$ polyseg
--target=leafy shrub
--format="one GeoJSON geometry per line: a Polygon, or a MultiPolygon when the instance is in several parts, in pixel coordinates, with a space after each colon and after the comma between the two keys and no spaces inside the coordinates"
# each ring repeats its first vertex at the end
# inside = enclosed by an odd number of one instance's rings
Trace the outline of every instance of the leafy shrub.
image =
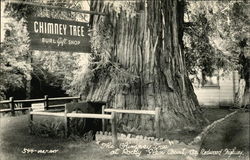
{"type": "MultiPolygon", "coordinates": [[[[61,121],[55,121],[43,120],[45,121],[36,122],[32,121],[32,122],[29,127],[30,127],[30,133],[38,136],[47,137],[56,137],[63,138],[65,134],[65,130],[64,125],[61,121]]],[[[69,138],[72,140],[80,142],[88,143],[92,141],[94,138],[94,134],[92,130],[88,131],[88,132],[85,130],[78,130],[81,125],[83,129],[84,128],[81,124],[85,122],[83,118],[83,121],[75,121],[75,123],[71,123],[70,127],[71,133],[69,138]]]]}
{"type": "Polygon", "coordinates": [[[87,143],[91,142],[92,140],[93,142],[94,136],[93,131],[91,130],[88,132],[87,132],[80,136],[72,134],[71,135],[69,138],[72,140],[76,141],[80,143],[82,142],[87,143]]]}
{"type": "Polygon", "coordinates": [[[64,127],[60,121],[53,121],[45,120],[41,122],[36,122],[32,121],[31,125],[30,123],[31,132],[32,134],[45,137],[63,137],[64,135],[64,127]]]}

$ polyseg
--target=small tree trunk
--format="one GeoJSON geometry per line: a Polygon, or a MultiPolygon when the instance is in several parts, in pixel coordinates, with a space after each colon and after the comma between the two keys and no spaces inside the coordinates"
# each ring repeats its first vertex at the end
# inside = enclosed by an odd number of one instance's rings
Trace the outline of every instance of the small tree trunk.
{"type": "Polygon", "coordinates": [[[250,57],[245,57],[244,53],[242,52],[240,55],[239,59],[240,59],[239,61],[242,66],[242,68],[239,73],[241,78],[239,82],[239,88],[237,94],[236,101],[236,105],[241,108],[244,108],[249,107],[250,103],[250,70],[249,72],[250,64],[250,57]]]}
{"type": "MultiPolygon", "coordinates": [[[[26,93],[25,91],[26,95],[26,99],[30,99],[31,97],[31,79],[27,79],[25,82],[25,87],[26,93]]],[[[31,64],[32,62],[32,51],[30,51],[27,57],[27,62],[31,64]]],[[[31,77],[31,72],[30,75],[31,77]]]]}
{"type": "Polygon", "coordinates": [[[240,79],[239,83],[239,87],[237,93],[236,102],[236,106],[241,107],[244,103],[243,104],[244,99],[243,98],[245,93],[245,89],[246,83],[244,79],[240,79]]]}
{"type": "Polygon", "coordinates": [[[26,99],[30,99],[31,97],[31,80],[26,80],[26,85],[25,83],[26,87],[25,86],[26,89],[26,99]]]}

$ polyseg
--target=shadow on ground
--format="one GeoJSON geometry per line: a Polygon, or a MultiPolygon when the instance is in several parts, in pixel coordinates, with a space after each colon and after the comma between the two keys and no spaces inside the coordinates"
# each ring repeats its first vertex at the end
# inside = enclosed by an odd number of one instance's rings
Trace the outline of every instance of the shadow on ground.
{"type": "Polygon", "coordinates": [[[249,154],[250,147],[249,142],[249,133],[250,129],[249,122],[250,124],[249,117],[249,112],[238,112],[238,113],[228,119],[227,119],[221,124],[217,126],[212,130],[211,130],[202,143],[201,148],[201,149],[208,150],[216,150],[218,151],[222,149],[229,149],[233,150],[234,149],[239,151],[243,151],[245,154],[249,154]]]}

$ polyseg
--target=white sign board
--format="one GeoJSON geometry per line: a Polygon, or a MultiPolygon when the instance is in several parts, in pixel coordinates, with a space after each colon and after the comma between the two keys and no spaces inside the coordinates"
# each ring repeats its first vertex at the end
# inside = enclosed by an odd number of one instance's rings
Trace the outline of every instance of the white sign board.
{"type": "Polygon", "coordinates": [[[32,103],[31,106],[32,110],[35,111],[44,111],[44,106],[45,108],[44,103],[32,103]]]}

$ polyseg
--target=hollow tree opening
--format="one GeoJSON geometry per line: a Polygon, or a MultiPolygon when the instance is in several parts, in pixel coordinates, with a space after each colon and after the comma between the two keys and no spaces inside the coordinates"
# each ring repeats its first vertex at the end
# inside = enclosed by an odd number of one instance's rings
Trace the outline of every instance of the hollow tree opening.
{"type": "MultiPolygon", "coordinates": [[[[104,16],[95,15],[91,17],[91,25],[93,33],[92,42],[93,53],[91,56],[91,62],[89,68],[92,72],[86,87],[86,100],[91,101],[107,101],[110,108],[133,109],[139,109],[154,110],[157,106],[162,108],[160,123],[162,135],[168,131],[190,127],[201,127],[204,122],[194,90],[188,76],[184,64],[182,36],[183,32],[182,28],[184,11],[184,2],[176,0],[167,1],[165,0],[158,0],[126,2],[116,2],[96,0],[91,1],[91,10],[108,13],[104,16]]],[[[135,131],[147,134],[154,134],[154,119],[149,116],[143,116],[124,114],[119,116],[119,120],[120,128],[124,131],[130,132],[135,131]]]]}

